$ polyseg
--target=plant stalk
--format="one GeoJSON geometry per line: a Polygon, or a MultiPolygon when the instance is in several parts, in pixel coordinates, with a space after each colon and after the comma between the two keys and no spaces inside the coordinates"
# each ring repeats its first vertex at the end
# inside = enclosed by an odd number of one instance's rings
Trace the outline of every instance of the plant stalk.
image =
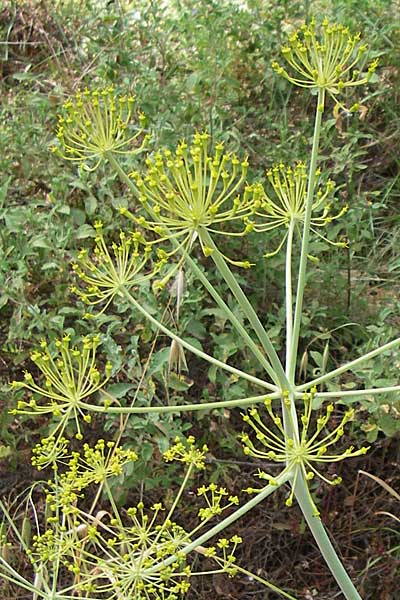
{"type": "Polygon", "coordinates": [[[358,358],[345,364],[340,367],[321,376],[305,384],[296,387],[296,391],[300,392],[308,389],[313,386],[323,383],[361,364],[366,361],[371,359],[386,351],[390,350],[400,345],[400,337],[385,344],[374,350],[369,352],[358,358]]]}
{"type": "Polygon", "coordinates": [[[312,148],[309,169],[307,193],[304,222],[299,269],[298,276],[294,318],[293,327],[293,334],[289,370],[289,382],[294,385],[301,322],[302,316],[304,293],[306,282],[306,273],[311,221],[316,174],[323,109],[325,101],[325,88],[319,88],[318,94],[312,148]]]}
{"type": "MultiPolygon", "coordinates": [[[[84,410],[101,413],[106,412],[110,414],[127,414],[168,413],[219,409],[249,406],[265,402],[266,398],[276,399],[281,397],[281,392],[271,394],[232,400],[181,405],[155,406],[146,407],[124,406],[98,406],[83,402],[79,402],[79,407],[84,410]]],[[[112,398],[112,395],[103,390],[104,395],[112,398]]]]}
{"type": "Polygon", "coordinates": [[[219,252],[207,230],[202,229],[201,233],[201,237],[205,245],[213,249],[211,256],[217,268],[237,300],[241,309],[248,320],[261,343],[273,369],[274,379],[275,383],[282,389],[290,389],[289,382],[287,378],[281,362],[269,337],[248,299],[238,283],[220,252],[219,252]]]}
{"type": "Polygon", "coordinates": [[[296,498],[316,542],[332,574],[336,580],[346,599],[347,600],[362,600],[338,556],[319,517],[314,516],[314,509],[310,500],[308,487],[301,472],[299,472],[296,480],[295,491],[296,498]]]}

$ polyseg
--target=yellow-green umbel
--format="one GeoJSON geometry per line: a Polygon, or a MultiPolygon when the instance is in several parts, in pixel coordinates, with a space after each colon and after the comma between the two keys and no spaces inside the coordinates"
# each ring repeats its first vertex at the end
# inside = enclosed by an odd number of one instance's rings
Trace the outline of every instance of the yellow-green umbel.
{"type": "MultiPolygon", "coordinates": [[[[283,227],[284,233],[278,247],[274,251],[267,253],[266,257],[272,256],[279,252],[288,236],[290,224],[301,237],[301,229],[304,222],[306,206],[308,174],[306,163],[299,162],[294,166],[287,166],[281,163],[267,171],[267,177],[272,193],[264,192],[260,184],[260,194],[259,207],[254,214],[254,221],[247,219],[248,226],[258,232],[270,231],[283,227]]],[[[331,244],[341,247],[346,246],[346,242],[332,242],[320,233],[317,228],[321,228],[338,219],[347,212],[348,208],[345,204],[336,214],[332,214],[333,193],[335,186],[334,182],[330,179],[323,185],[318,182],[320,172],[316,171],[316,189],[315,200],[312,206],[311,229],[316,235],[331,244]]]]}
{"type": "MultiPolygon", "coordinates": [[[[353,418],[354,409],[347,409],[337,425],[330,432],[326,427],[333,414],[334,408],[333,404],[328,404],[325,414],[317,418],[315,431],[310,433],[313,400],[316,390],[312,389],[310,393],[303,395],[304,410],[300,416],[301,428],[299,439],[289,438],[285,433],[281,417],[273,411],[271,399],[266,398],[265,405],[269,416],[274,426],[273,428],[266,424],[258,409],[252,408],[243,416],[243,420],[253,429],[258,443],[254,444],[247,432],[241,435],[244,453],[258,459],[284,463],[294,468],[294,479],[292,483],[292,490],[286,501],[287,506],[292,505],[296,483],[300,471],[306,480],[310,480],[316,475],[326,483],[333,485],[341,484],[341,478],[336,476],[330,481],[318,470],[317,465],[325,463],[329,464],[340,461],[346,458],[362,455],[367,452],[368,447],[363,447],[357,450],[350,446],[341,452],[329,453],[329,449],[343,437],[345,424],[353,418]]],[[[289,395],[285,393],[283,397],[283,403],[286,413],[286,418],[291,420],[289,395]]],[[[275,478],[259,469],[258,477],[273,484],[275,478]]],[[[318,510],[310,496],[316,516],[320,515],[318,510]]],[[[248,492],[257,492],[257,489],[249,488],[248,492]]]]}
{"type": "Polygon", "coordinates": [[[88,170],[95,170],[107,153],[120,154],[136,154],[142,151],[149,136],[144,136],[141,143],[137,146],[137,141],[144,132],[145,116],[139,111],[135,127],[132,123],[134,116],[134,96],[119,96],[115,94],[114,88],[111,86],[105,89],[90,91],[86,89],[64,103],[62,112],[58,117],[58,126],[56,134],[59,143],[51,149],[68,160],[80,163],[88,170]]]}
{"type": "MultiPolygon", "coordinates": [[[[240,195],[248,169],[248,160],[240,161],[234,154],[224,153],[224,147],[222,143],[217,144],[212,152],[208,151],[209,137],[208,133],[196,133],[190,148],[183,140],[174,153],[168,150],[161,151],[146,160],[147,172],[143,175],[138,172],[131,173],[131,178],[135,181],[140,201],[148,216],[136,216],[125,209],[121,211],[141,226],[156,233],[159,242],[174,238],[180,243],[166,255],[170,256],[179,250],[189,251],[197,238],[199,240],[205,255],[211,254],[212,250],[204,240],[204,232],[228,236],[241,236],[248,232],[243,225],[244,218],[254,212],[256,198],[251,187],[251,193],[240,195]]],[[[247,261],[236,261],[228,259],[232,263],[245,267],[251,266],[247,261]]]]}
{"type": "Polygon", "coordinates": [[[316,24],[314,19],[310,24],[306,24],[289,36],[286,43],[282,48],[282,55],[290,66],[294,76],[275,60],[272,64],[274,70],[297,86],[308,88],[323,89],[338,102],[337,97],[345,88],[353,87],[367,83],[378,65],[376,59],[368,66],[365,74],[359,72],[359,65],[367,49],[366,45],[360,42],[360,34],[351,35],[348,28],[340,24],[330,24],[327,18],[322,21],[320,35],[316,31],[316,24]]]}
{"type": "Polygon", "coordinates": [[[130,233],[120,232],[119,237],[119,243],[112,242],[109,248],[104,238],[102,221],[97,221],[94,225],[96,231],[95,246],[92,257],[85,248],[81,250],[73,267],[75,274],[86,284],[86,288],[82,290],[76,286],[71,286],[71,291],[75,293],[88,305],[97,305],[101,303],[105,303],[98,315],[105,311],[115,296],[122,294],[122,288],[129,290],[154,276],[164,263],[159,260],[148,273],[143,272],[151,252],[151,245],[146,242],[142,234],[135,232],[130,233]]]}
{"type": "MultiPolygon", "coordinates": [[[[59,589],[60,598],[71,590],[81,598],[106,597],[110,600],[177,600],[185,597],[190,587],[190,579],[195,573],[189,561],[189,553],[184,550],[209,521],[238,503],[237,496],[230,496],[225,489],[213,483],[198,489],[197,495],[207,506],[198,510],[198,521],[189,532],[175,522],[174,513],[195,469],[204,470],[207,447],[196,448],[194,437],[176,439],[174,445],[162,455],[166,462],[177,461],[185,466],[185,475],[172,504],[159,501],[148,507],[141,501],[127,509],[120,509],[114,501],[109,483],[110,478],[120,475],[125,465],[138,458],[134,451],[117,447],[113,441],[98,440],[94,447],[85,444],[81,452],[75,451],[61,460],[53,481],[43,482],[45,490],[46,529],[33,537],[29,558],[36,572],[44,565],[58,578],[53,589],[59,589]],[[102,510],[88,514],[87,498],[103,488],[102,510]]],[[[219,566],[218,572],[235,575],[235,552],[242,539],[234,534],[231,538],[219,538],[213,547],[196,547],[196,551],[213,559],[219,566]]]]}
{"type": "Polygon", "coordinates": [[[82,440],[81,425],[82,421],[89,423],[92,417],[87,412],[86,408],[82,409],[82,403],[101,389],[107,382],[111,376],[112,366],[110,362],[106,363],[103,376],[96,366],[96,352],[100,342],[100,336],[85,337],[80,347],[70,345],[70,335],[64,335],[63,339],[55,341],[56,353],[51,350],[46,341],[42,340],[40,350],[34,351],[31,355],[31,359],[44,376],[44,385],[37,384],[30,372],[26,371],[24,381],[13,381],[12,386],[17,389],[24,388],[32,393],[30,400],[18,400],[17,408],[10,411],[15,414],[25,414],[34,416],[45,415],[53,415],[59,422],[52,427],[50,435],[51,439],[57,432],[60,440],[69,419],[74,419],[77,431],[76,437],[82,440]]]}

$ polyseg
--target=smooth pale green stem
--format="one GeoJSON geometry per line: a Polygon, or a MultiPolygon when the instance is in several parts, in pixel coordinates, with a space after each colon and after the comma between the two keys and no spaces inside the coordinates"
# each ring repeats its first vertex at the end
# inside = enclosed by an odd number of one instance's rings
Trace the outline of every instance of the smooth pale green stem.
{"type": "Polygon", "coordinates": [[[286,354],[285,371],[288,378],[290,375],[290,362],[292,350],[293,320],[293,310],[292,287],[292,256],[293,240],[295,221],[291,220],[288,233],[286,245],[285,286],[286,325],[286,354]]]}
{"type": "MultiPolygon", "coordinates": [[[[292,262],[293,240],[295,222],[293,220],[290,222],[286,245],[285,286],[286,329],[286,357],[285,370],[286,376],[290,379],[292,352],[293,320],[292,278],[292,262]]],[[[289,393],[290,403],[290,409],[288,414],[282,398],[281,400],[283,419],[285,433],[288,438],[299,440],[299,433],[298,420],[295,401],[295,395],[292,391],[289,393]]]]}
{"type": "Polygon", "coordinates": [[[185,256],[185,260],[196,275],[221,309],[225,313],[227,317],[248,347],[252,352],[259,363],[272,378],[274,377],[274,372],[265,356],[261,351],[240,322],[221,297],[217,291],[208,280],[193,259],[187,254],[185,256]]]}
{"type": "Polygon", "coordinates": [[[218,270],[226,282],[238,302],[241,309],[253,328],[254,331],[261,343],[272,367],[271,371],[273,375],[275,383],[283,389],[289,389],[290,386],[281,362],[269,337],[252,306],[228,266],[222,255],[217,248],[207,230],[202,229],[200,233],[203,242],[205,246],[210,247],[213,251],[211,256],[218,270]]]}
{"type": "MultiPolygon", "coordinates": [[[[309,169],[303,233],[297,284],[297,288],[293,324],[293,331],[290,327],[292,315],[291,282],[291,248],[288,247],[286,263],[286,289],[290,296],[286,300],[286,318],[289,325],[287,343],[290,347],[287,351],[286,373],[292,388],[294,386],[303,304],[306,277],[311,220],[314,195],[322,116],[325,102],[325,89],[319,89],[316,110],[313,140],[309,169]]],[[[300,470],[295,480],[294,491],[297,500],[323,556],[347,600],[361,600],[359,595],[338,556],[330,540],[320,519],[314,516],[314,508],[307,485],[300,470]]],[[[284,420],[285,434],[289,437],[298,432],[298,422],[295,407],[295,394],[291,392],[290,397],[291,402],[290,411],[284,420]]],[[[283,413],[285,417],[285,408],[283,404],[283,413]]],[[[301,388],[295,388],[296,393],[301,388]]],[[[308,383],[306,387],[311,387],[308,383]]]]}
{"type": "Polygon", "coordinates": [[[344,364],[344,365],[311,381],[296,387],[297,392],[308,390],[313,386],[323,383],[353,368],[358,366],[364,362],[373,358],[384,352],[392,349],[400,345],[400,337],[390,342],[381,346],[378,348],[354,360],[344,364]]]}
{"type": "MultiPolygon", "coordinates": [[[[285,483],[292,477],[292,469],[285,468],[275,479],[275,485],[268,485],[250,500],[216,525],[184,547],[180,549],[185,555],[196,549],[196,547],[205,544],[210,539],[222,531],[227,527],[251,510],[285,483]]],[[[163,561],[157,564],[145,571],[146,574],[153,573],[171,564],[176,560],[176,556],[174,555],[163,561]]]]}
{"type": "MultiPolygon", "coordinates": [[[[79,407],[84,410],[95,412],[113,414],[128,414],[169,413],[218,409],[227,408],[242,407],[264,402],[267,398],[274,399],[281,398],[281,393],[279,393],[250,397],[242,399],[205,403],[201,403],[181,405],[155,406],[145,407],[139,407],[131,406],[127,407],[119,406],[98,406],[83,402],[79,402],[79,407]]],[[[112,397],[111,393],[110,395],[104,390],[104,395],[112,397]]]]}
{"type": "Polygon", "coordinates": [[[295,492],[296,498],[316,542],[332,574],[336,580],[344,595],[347,600],[362,600],[339,558],[325,529],[320,518],[314,516],[314,509],[310,500],[310,493],[300,471],[296,480],[295,492]]]}
{"type": "MultiPolygon", "coordinates": [[[[253,353],[261,365],[266,371],[270,375],[271,379],[275,378],[274,372],[270,365],[264,356],[243,326],[238,320],[230,309],[218,293],[192,258],[185,252],[185,260],[190,266],[207,290],[227,316],[227,317],[238,332],[248,347],[253,353]]],[[[125,172],[117,160],[112,153],[107,153],[106,156],[110,163],[117,172],[121,179],[126,184],[133,194],[139,197],[139,191],[133,181],[125,172]]],[[[147,208],[147,210],[152,218],[157,221],[159,217],[147,208]]],[[[172,238],[171,243],[176,246],[179,246],[179,242],[172,238]]]]}
{"type": "Polygon", "coordinates": [[[138,189],[130,177],[126,173],[122,168],[120,164],[113,154],[112,152],[106,152],[104,156],[109,162],[118,174],[121,179],[129,188],[133,192],[138,199],[140,194],[138,189]]]}
{"type": "Polygon", "coordinates": [[[294,383],[301,323],[303,306],[303,302],[306,279],[306,274],[312,209],[314,198],[315,183],[321,126],[322,117],[325,100],[325,90],[320,87],[318,94],[312,147],[308,178],[307,196],[306,201],[303,232],[298,276],[295,309],[294,315],[292,344],[289,368],[289,380],[292,385],[294,383]]]}
{"type": "Polygon", "coordinates": [[[341,390],[329,392],[317,392],[314,396],[314,398],[325,398],[346,397],[361,396],[387,393],[400,392],[400,385],[396,386],[390,386],[383,388],[370,388],[359,390],[341,390]]]}
{"type": "Polygon", "coordinates": [[[183,347],[204,360],[229,372],[269,390],[275,391],[276,387],[265,381],[246,373],[212,357],[184,340],[176,334],[171,331],[143,308],[124,287],[121,287],[121,293],[127,300],[131,304],[144,316],[170,338],[178,342],[183,347]]]}

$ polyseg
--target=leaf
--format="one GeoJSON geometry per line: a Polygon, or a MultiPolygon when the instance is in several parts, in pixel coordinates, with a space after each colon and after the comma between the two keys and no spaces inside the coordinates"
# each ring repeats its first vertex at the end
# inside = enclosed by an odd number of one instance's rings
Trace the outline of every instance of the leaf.
{"type": "Polygon", "coordinates": [[[169,378],[168,383],[168,387],[176,391],[186,391],[193,385],[193,381],[190,380],[181,375],[179,375],[175,372],[171,372],[169,378]]]}
{"type": "Polygon", "coordinates": [[[156,353],[153,356],[150,367],[148,371],[148,375],[149,377],[156,373],[158,373],[163,370],[164,366],[168,365],[170,353],[170,348],[169,346],[160,350],[156,353]]]}
{"type": "Polygon", "coordinates": [[[96,232],[94,228],[91,225],[87,224],[82,224],[78,229],[76,233],[76,239],[84,239],[90,237],[94,237],[96,236],[96,232]]]}
{"type": "Polygon", "coordinates": [[[153,452],[153,445],[149,442],[144,442],[141,446],[141,450],[140,455],[143,460],[147,462],[151,459],[153,452]]]}
{"type": "Polygon", "coordinates": [[[94,215],[96,211],[98,203],[97,204],[97,199],[92,195],[88,196],[90,197],[85,198],[85,207],[86,213],[90,216],[94,215]]]}
{"type": "Polygon", "coordinates": [[[33,240],[32,239],[31,246],[34,248],[40,248],[47,249],[51,249],[51,247],[43,237],[39,237],[33,240]]]}
{"type": "Polygon", "coordinates": [[[117,399],[124,398],[129,391],[135,388],[136,387],[132,384],[124,383],[119,383],[115,384],[112,384],[103,391],[117,399]]]}

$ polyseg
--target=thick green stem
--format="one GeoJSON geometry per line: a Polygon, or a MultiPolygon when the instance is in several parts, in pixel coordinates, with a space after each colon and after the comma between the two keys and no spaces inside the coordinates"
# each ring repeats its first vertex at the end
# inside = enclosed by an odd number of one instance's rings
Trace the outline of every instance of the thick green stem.
{"type": "Polygon", "coordinates": [[[289,383],[284,371],[282,364],[268,335],[260,321],[254,309],[232,273],[223,257],[214,243],[208,232],[203,228],[200,234],[204,244],[213,250],[211,255],[218,270],[226,282],[238,302],[241,309],[248,320],[261,343],[268,358],[271,364],[275,383],[283,389],[289,389],[289,383]]]}
{"type": "Polygon", "coordinates": [[[301,391],[310,389],[311,387],[330,380],[353,368],[358,366],[364,362],[373,358],[384,352],[392,349],[400,345],[400,338],[396,338],[395,340],[383,345],[376,349],[354,360],[344,364],[344,365],[311,381],[296,387],[296,391],[300,392],[301,391]]]}
{"type": "MultiPolygon", "coordinates": [[[[253,353],[259,363],[271,377],[274,380],[274,372],[267,360],[245,329],[218,293],[205,276],[193,259],[185,252],[185,260],[193,271],[216,302],[224,312],[241,337],[248,347],[253,353]]],[[[112,153],[108,153],[107,158],[122,180],[136,197],[140,196],[136,186],[132,180],[124,171],[117,160],[112,153]]],[[[158,220],[157,216],[147,208],[150,215],[154,220],[158,220]]],[[[180,245],[177,240],[171,238],[171,243],[175,246],[180,245]]]]}
{"type": "Polygon", "coordinates": [[[112,152],[105,153],[105,158],[108,160],[119,176],[120,178],[137,198],[140,196],[139,191],[133,181],[122,168],[118,161],[115,157],[112,152]]]}
{"type": "Polygon", "coordinates": [[[324,398],[353,397],[369,395],[391,393],[396,392],[400,392],[400,385],[395,386],[390,386],[382,388],[373,388],[350,390],[340,390],[329,392],[317,392],[314,397],[317,398],[324,398]]]}
{"type": "Polygon", "coordinates": [[[129,292],[129,291],[122,287],[121,290],[122,295],[148,320],[155,325],[170,338],[176,341],[189,351],[210,363],[251,382],[273,391],[276,391],[276,387],[265,381],[248,374],[225,363],[205,353],[184,340],[176,334],[171,331],[143,308],[140,303],[137,302],[129,292]]]}
{"type": "Polygon", "coordinates": [[[293,311],[292,288],[292,259],[293,237],[295,223],[293,219],[290,223],[287,237],[285,275],[285,293],[286,315],[286,364],[285,362],[286,375],[289,376],[290,368],[290,361],[292,349],[293,321],[293,311]]]}
{"type": "Polygon", "coordinates": [[[221,297],[217,291],[208,280],[193,259],[189,255],[185,255],[185,260],[192,270],[196,275],[227,317],[260,364],[270,376],[273,380],[274,376],[274,372],[264,354],[260,350],[248,333],[245,328],[240,322],[221,297]]]}
{"type": "Polygon", "coordinates": [[[297,287],[295,310],[294,316],[292,345],[290,358],[289,373],[289,382],[294,385],[301,321],[302,316],[304,293],[306,281],[306,275],[309,241],[311,220],[316,174],[322,116],[325,102],[325,90],[321,87],[318,92],[314,129],[313,141],[309,169],[307,193],[302,241],[297,287]]]}
{"type": "MultiPolygon", "coordinates": [[[[145,407],[125,406],[98,406],[83,402],[79,402],[80,409],[88,411],[101,413],[105,412],[109,414],[126,414],[171,413],[219,409],[226,408],[243,407],[265,402],[266,398],[276,399],[281,397],[281,393],[277,392],[270,394],[251,397],[234,400],[212,402],[180,405],[156,406],[145,407]]],[[[113,397],[104,390],[103,392],[106,396],[113,397]]]]}
{"type": "Polygon", "coordinates": [[[314,508],[311,502],[309,491],[301,473],[299,472],[296,483],[295,490],[296,497],[305,518],[317,544],[332,574],[336,580],[347,600],[362,600],[340,560],[319,517],[314,516],[314,508]]]}

